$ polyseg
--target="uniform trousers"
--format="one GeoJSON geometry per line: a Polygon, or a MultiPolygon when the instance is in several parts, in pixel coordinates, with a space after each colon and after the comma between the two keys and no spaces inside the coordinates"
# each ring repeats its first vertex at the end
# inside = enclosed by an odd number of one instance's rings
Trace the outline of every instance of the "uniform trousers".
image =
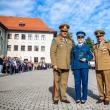
{"type": "Polygon", "coordinates": [[[60,69],[58,70],[53,70],[54,76],[54,84],[53,88],[54,88],[53,100],[66,100],[67,99],[66,92],[68,79],[69,71],[68,69],[64,70],[66,69],[60,69]]]}
{"type": "Polygon", "coordinates": [[[110,70],[96,70],[96,74],[97,82],[98,90],[100,98],[100,99],[110,101],[110,70]]]}
{"type": "Polygon", "coordinates": [[[74,73],[75,89],[75,92],[76,100],[87,100],[88,88],[88,68],[82,68],[80,69],[75,69],[73,73],[74,73]]]}

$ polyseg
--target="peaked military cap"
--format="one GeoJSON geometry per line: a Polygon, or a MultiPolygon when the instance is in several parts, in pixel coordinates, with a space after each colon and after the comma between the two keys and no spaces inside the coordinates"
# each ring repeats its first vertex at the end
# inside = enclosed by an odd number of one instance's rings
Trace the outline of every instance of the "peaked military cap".
{"type": "Polygon", "coordinates": [[[86,35],[86,33],[82,31],[78,31],[76,34],[77,38],[84,38],[86,35]]]}
{"type": "Polygon", "coordinates": [[[68,24],[63,24],[59,26],[59,29],[63,32],[68,32],[69,26],[68,24]]]}
{"type": "Polygon", "coordinates": [[[96,30],[94,33],[96,37],[105,35],[105,32],[102,30],[96,30]]]}

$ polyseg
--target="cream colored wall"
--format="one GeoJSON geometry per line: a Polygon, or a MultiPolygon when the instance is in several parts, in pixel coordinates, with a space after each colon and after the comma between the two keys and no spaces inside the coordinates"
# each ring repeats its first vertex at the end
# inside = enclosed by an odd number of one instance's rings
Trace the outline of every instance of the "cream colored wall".
{"type": "Polygon", "coordinates": [[[45,57],[45,61],[48,63],[51,63],[50,56],[50,50],[51,42],[53,38],[53,34],[52,33],[31,33],[33,38],[32,40],[28,40],[28,36],[29,32],[28,33],[26,32],[22,33],[24,32],[10,32],[8,33],[12,33],[12,39],[9,39],[8,41],[8,45],[12,45],[11,51],[9,51],[7,52],[7,56],[15,57],[19,57],[23,60],[24,59],[32,60],[32,62],[34,61],[34,57],[38,57],[39,62],[41,57],[45,57]],[[21,34],[26,34],[26,38],[25,40],[21,40],[21,34]],[[27,51],[27,47],[28,45],[32,45],[32,51],[27,51]],[[39,51],[34,51],[34,45],[38,45],[39,47],[39,51]],[[21,45],[25,45],[26,46],[25,50],[26,49],[25,51],[21,51],[20,48],[21,50],[21,45]],[[19,34],[19,40],[15,40],[14,37],[15,34],[19,34]],[[38,34],[39,36],[39,40],[34,40],[34,38],[35,34],[38,34]],[[14,45],[18,45],[18,51],[13,51],[14,45]],[[47,40],[42,41],[44,40],[41,40],[41,35],[45,35],[46,39],[47,40]],[[41,52],[41,46],[45,46],[45,52],[41,52]]]}
{"type": "Polygon", "coordinates": [[[7,46],[6,43],[6,37],[5,28],[4,30],[1,26],[0,29],[1,33],[0,38],[0,55],[6,55],[7,50],[6,47],[7,46]]]}

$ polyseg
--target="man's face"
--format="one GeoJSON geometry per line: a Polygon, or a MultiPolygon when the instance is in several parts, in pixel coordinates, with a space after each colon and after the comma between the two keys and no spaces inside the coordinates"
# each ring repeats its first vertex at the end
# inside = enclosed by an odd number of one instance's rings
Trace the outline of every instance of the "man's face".
{"type": "Polygon", "coordinates": [[[67,31],[62,31],[61,34],[62,37],[66,37],[68,33],[67,31]]]}
{"type": "Polygon", "coordinates": [[[78,38],[77,40],[79,44],[82,43],[84,43],[84,38],[78,38]]]}
{"type": "Polygon", "coordinates": [[[104,36],[97,36],[97,41],[100,42],[104,41],[104,36]]]}

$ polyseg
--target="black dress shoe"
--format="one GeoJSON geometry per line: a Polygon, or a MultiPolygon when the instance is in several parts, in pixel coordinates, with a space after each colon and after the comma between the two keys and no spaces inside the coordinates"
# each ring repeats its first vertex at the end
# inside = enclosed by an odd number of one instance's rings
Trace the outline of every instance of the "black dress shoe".
{"type": "Polygon", "coordinates": [[[96,103],[98,104],[104,102],[104,100],[99,99],[96,103]]]}
{"type": "Polygon", "coordinates": [[[58,104],[58,100],[54,100],[53,103],[54,104],[58,104]]]}
{"type": "Polygon", "coordinates": [[[109,105],[109,101],[107,100],[105,100],[104,103],[104,105],[109,105]]]}
{"type": "Polygon", "coordinates": [[[85,104],[86,100],[81,100],[81,104],[85,104]]]}
{"type": "Polygon", "coordinates": [[[61,102],[68,103],[70,103],[70,101],[66,100],[61,100],[61,102]]]}
{"type": "Polygon", "coordinates": [[[80,100],[76,100],[76,103],[80,103],[80,100]]]}

